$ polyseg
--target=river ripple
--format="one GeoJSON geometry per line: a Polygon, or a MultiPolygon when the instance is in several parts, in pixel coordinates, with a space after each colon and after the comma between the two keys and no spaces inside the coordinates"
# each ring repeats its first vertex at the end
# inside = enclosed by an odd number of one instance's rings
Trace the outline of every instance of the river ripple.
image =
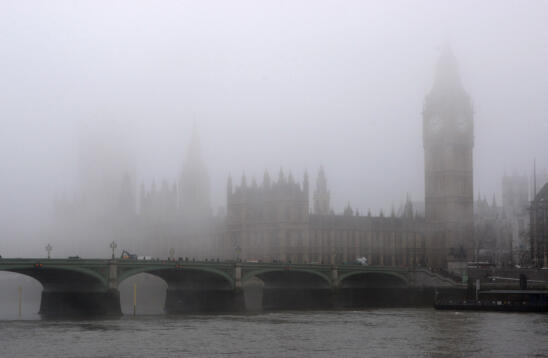
{"type": "Polygon", "coordinates": [[[58,321],[40,320],[34,315],[25,320],[0,320],[0,357],[215,357],[219,356],[252,357],[499,357],[548,357],[548,315],[534,314],[436,311],[432,309],[408,309],[382,309],[357,311],[280,312],[251,315],[186,316],[149,316],[125,317],[119,320],[75,321],[58,321]]]}

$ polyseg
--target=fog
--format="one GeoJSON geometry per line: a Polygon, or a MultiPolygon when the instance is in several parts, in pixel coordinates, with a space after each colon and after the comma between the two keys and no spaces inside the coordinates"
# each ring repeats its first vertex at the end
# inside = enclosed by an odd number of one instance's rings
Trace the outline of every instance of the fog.
{"type": "MultiPolygon", "coordinates": [[[[237,184],[243,174],[261,180],[266,168],[274,177],[281,168],[301,180],[306,169],[313,189],[319,166],[325,168],[334,211],[341,212],[347,203],[365,213],[369,208],[374,213],[400,206],[408,193],[416,201],[424,201],[424,154],[422,142],[422,108],[425,95],[430,90],[441,47],[449,43],[458,60],[461,79],[475,106],[474,191],[501,199],[501,180],[504,172],[530,175],[534,158],[539,175],[548,171],[548,70],[548,3],[541,1],[454,2],[444,1],[387,2],[337,1],[171,1],[39,2],[1,1],[0,6],[0,112],[0,256],[45,256],[44,245],[54,240],[54,253],[72,254],[49,234],[55,197],[77,197],[100,168],[102,176],[110,169],[130,172],[136,188],[179,178],[195,125],[209,176],[213,213],[226,204],[226,183],[229,173],[237,184]]],[[[111,251],[106,245],[101,252],[106,258],[111,251]]],[[[71,247],[80,246],[77,237],[71,247]]]]}

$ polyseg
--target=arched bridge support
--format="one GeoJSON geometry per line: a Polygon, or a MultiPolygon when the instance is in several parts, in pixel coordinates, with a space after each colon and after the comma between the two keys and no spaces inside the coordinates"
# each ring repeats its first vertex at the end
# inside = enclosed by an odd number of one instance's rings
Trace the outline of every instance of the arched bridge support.
{"type": "Polygon", "coordinates": [[[148,273],[161,278],[168,284],[164,310],[168,313],[224,312],[237,312],[245,310],[245,284],[253,282],[254,289],[260,290],[260,305],[262,309],[322,309],[352,307],[366,307],[382,305],[401,306],[433,303],[435,289],[458,290],[464,289],[450,279],[422,268],[388,267],[349,265],[334,266],[330,265],[265,263],[192,262],[185,260],[93,260],[71,259],[0,259],[0,270],[15,272],[33,277],[43,285],[40,313],[45,316],[76,315],[109,316],[121,316],[121,311],[118,285],[127,278],[140,273],[148,273]]]}
{"type": "Polygon", "coordinates": [[[165,312],[170,314],[193,313],[205,313],[236,312],[245,310],[241,289],[236,288],[225,278],[216,274],[198,270],[187,269],[180,271],[160,271],[151,273],[160,277],[166,281],[168,285],[165,304],[165,312]]]}
{"type": "Polygon", "coordinates": [[[163,311],[170,314],[201,313],[236,312],[245,310],[241,288],[236,287],[236,273],[239,269],[237,265],[231,264],[213,264],[195,263],[183,261],[160,262],[156,265],[149,263],[130,262],[124,267],[125,263],[121,263],[119,282],[138,273],[144,272],[161,278],[167,285],[166,297],[163,311]]]}
{"type": "Polygon", "coordinates": [[[329,269],[324,267],[318,270],[318,267],[311,267],[311,265],[258,265],[245,267],[242,281],[246,283],[256,280],[262,281],[261,292],[256,297],[260,302],[250,304],[249,300],[245,303],[248,307],[251,305],[267,310],[294,309],[329,309],[332,305],[332,293],[331,284],[329,276],[329,269]]]}
{"type": "Polygon", "coordinates": [[[3,260],[0,270],[15,272],[35,278],[43,287],[41,298],[39,314],[45,317],[72,316],[121,316],[119,293],[116,284],[109,286],[110,274],[108,267],[104,260],[100,263],[95,260],[91,262],[82,261],[52,260],[12,260],[13,262],[3,260]]]}

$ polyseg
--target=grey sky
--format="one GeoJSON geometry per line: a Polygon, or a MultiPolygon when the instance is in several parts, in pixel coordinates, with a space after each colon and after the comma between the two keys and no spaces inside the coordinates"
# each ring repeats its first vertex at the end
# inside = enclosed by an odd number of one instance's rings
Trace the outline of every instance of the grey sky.
{"type": "Polygon", "coordinates": [[[337,212],[348,202],[361,210],[386,208],[400,204],[408,191],[415,200],[424,200],[421,104],[431,85],[440,45],[449,38],[458,60],[464,85],[475,106],[475,192],[500,195],[501,175],[506,171],[528,173],[535,156],[540,171],[548,169],[548,70],[548,3],[543,1],[398,1],[388,2],[356,1],[65,1],[4,1],[0,2],[0,117],[3,125],[0,134],[0,234],[3,240],[13,237],[25,238],[48,215],[53,194],[76,190],[78,136],[91,125],[114,121],[134,150],[138,177],[148,183],[154,178],[174,179],[180,171],[194,120],[198,127],[211,178],[213,206],[224,205],[225,180],[230,171],[237,184],[242,173],[260,178],[265,168],[276,173],[282,167],[300,179],[306,168],[314,181],[319,165],[324,165],[337,212]]]}

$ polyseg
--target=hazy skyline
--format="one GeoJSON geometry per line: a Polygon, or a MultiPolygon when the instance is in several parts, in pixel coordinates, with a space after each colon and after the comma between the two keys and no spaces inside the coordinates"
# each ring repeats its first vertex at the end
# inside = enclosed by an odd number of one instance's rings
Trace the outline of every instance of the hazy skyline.
{"type": "MultiPolygon", "coordinates": [[[[461,77],[475,108],[474,190],[501,201],[500,190],[503,172],[529,174],[535,157],[539,173],[548,170],[548,100],[548,71],[544,68],[548,62],[548,4],[540,1],[512,2],[393,2],[381,5],[368,2],[181,2],[42,2],[3,1],[0,6],[0,73],[5,83],[0,87],[2,130],[0,134],[0,197],[0,234],[6,239],[26,238],[47,220],[54,194],[66,192],[69,197],[77,190],[79,143],[89,127],[116,122],[135,161],[137,183],[176,179],[181,170],[194,122],[197,126],[211,181],[213,209],[225,204],[225,183],[230,172],[236,185],[243,172],[260,180],[266,168],[274,175],[281,167],[299,180],[307,169],[313,189],[319,165],[324,165],[334,208],[339,213],[347,202],[364,213],[370,207],[374,213],[400,204],[408,192],[414,200],[424,201],[424,171],[422,137],[422,107],[425,95],[430,90],[440,46],[449,40],[458,60],[461,77]]],[[[48,238],[37,238],[39,253],[48,238]]],[[[23,247],[9,252],[14,255],[25,252],[23,247]]]]}

